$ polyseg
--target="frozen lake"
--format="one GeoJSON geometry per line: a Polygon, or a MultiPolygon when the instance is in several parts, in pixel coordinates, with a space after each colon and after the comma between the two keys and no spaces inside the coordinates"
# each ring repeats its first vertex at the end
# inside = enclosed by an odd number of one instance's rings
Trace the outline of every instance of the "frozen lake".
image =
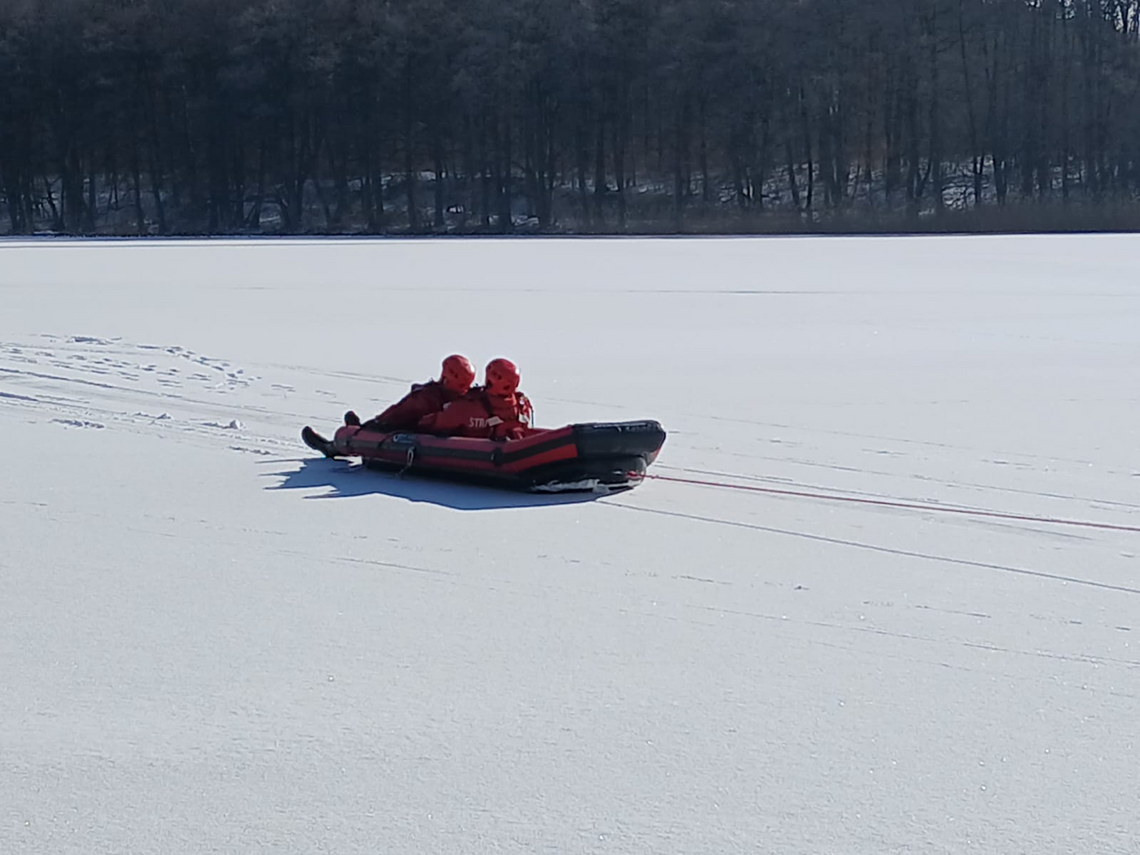
{"type": "Polygon", "coordinates": [[[1140,827],[1140,237],[1050,237],[599,240],[0,242],[0,431],[6,439],[0,508],[0,852],[669,853],[1135,853],[1140,827]],[[497,355],[517,362],[540,425],[654,417],[670,434],[649,480],[632,492],[600,498],[543,498],[387,475],[316,457],[297,437],[304,423],[329,433],[347,408],[371,416],[458,350],[480,367],[497,355]]]}

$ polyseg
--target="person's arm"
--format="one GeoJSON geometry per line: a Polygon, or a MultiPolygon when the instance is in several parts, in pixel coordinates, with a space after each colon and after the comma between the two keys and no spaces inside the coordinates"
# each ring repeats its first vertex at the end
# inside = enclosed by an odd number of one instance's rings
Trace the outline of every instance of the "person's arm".
{"type": "Polygon", "coordinates": [[[482,401],[476,398],[463,398],[446,405],[443,409],[425,416],[418,422],[418,429],[440,435],[489,436],[493,426],[488,423],[490,416],[482,401]]]}
{"type": "Polygon", "coordinates": [[[442,404],[438,389],[430,384],[415,386],[413,390],[374,418],[372,422],[399,428],[413,428],[425,416],[439,410],[442,404]]]}

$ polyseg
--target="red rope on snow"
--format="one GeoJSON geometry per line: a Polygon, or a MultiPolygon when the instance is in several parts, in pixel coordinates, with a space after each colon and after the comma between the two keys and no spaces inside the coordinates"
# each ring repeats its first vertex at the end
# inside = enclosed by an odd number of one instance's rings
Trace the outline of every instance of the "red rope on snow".
{"type": "Polygon", "coordinates": [[[910,502],[852,497],[829,494],[736,484],[726,482],[683,478],[647,473],[644,478],[699,486],[716,487],[774,495],[825,500],[903,509],[1030,522],[1064,525],[1136,533],[1140,533],[1140,527],[1083,520],[1025,515],[976,509],[956,508],[910,502]]]}

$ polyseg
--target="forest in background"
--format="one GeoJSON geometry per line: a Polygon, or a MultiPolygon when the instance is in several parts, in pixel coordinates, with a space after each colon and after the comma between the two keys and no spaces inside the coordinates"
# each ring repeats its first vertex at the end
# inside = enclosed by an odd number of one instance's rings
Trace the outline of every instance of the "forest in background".
{"type": "Polygon", "coordinates": [[[0,14],[0,232],[95,234],[675,233],[901,229],[1140,228],[1140,0],[65,0],[3,0],[0,14]]]}

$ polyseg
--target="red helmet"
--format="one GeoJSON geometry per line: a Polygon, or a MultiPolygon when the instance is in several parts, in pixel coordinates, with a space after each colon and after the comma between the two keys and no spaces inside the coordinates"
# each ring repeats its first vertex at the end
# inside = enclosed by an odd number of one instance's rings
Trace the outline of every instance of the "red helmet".
{"type": "Polygon", "coordinates": [[[443,360],[440,382],[449,390],[462,394],[466,393],[475,379],[476,373],[471,363],[465,356],[454,354],[443,360]]]}
{"type": "Polygon", "coordinates": [[[520,382],[520,374],[516,364],[504,358],[496,358],[486,365],[485,376],[485,384],[487,392],[491,394],[504,396],[512,394],[517,390],[520,382]]]}

